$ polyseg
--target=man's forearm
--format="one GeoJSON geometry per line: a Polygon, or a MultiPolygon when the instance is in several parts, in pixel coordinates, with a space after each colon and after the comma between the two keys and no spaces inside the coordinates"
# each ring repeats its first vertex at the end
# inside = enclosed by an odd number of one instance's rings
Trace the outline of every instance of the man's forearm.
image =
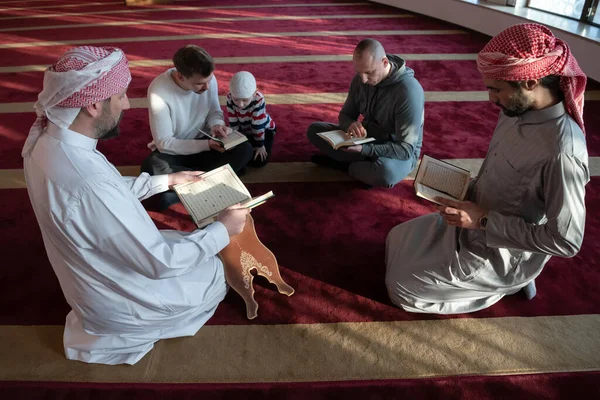
{"type": "Polygon", "coordinates": [[[155,143],[159,152],[167,154],[176,155],[183,155],[194,154],[210,150],[208,140],[180,139],[170,138],[165,140],[155,143]]]}
{"type": "Polygon", "coordinates": [[[488,220],[486,228],[486,242],[489,247],[500,248],[511,248],[516,250],[540,253],[554,256],[571,257],[575,255],[580,249],[583,238],[583,230],[576,227],[581,227],[585,224],[582,222],[572,224],[575,228],[568,229],[561,231],[553,224],[547,223],[542,225],[538,225],[526,222],[523,218],[515,216],[506,216],[491,210],[488,214],[488,220]]]}
{"type": "Polygon", "coordinates": [[[390,141],[390,142],[379,144],[364,144],[361,154],[368,157],[383,157],[404,160],[411,159],[414,155],[414,150],[412,145],[404,142],[394,142],[390,141]]]}

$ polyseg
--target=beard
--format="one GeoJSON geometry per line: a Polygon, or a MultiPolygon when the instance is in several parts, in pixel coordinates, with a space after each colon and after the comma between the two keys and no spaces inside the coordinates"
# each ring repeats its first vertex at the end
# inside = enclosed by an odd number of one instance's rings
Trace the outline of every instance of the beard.
{"type": "Polygon", "coordinates": [[[107,118],[99,122],[96,128],[96,138],[100,140],[104,140],[112,138],[119,136],[120,132],[119,127],[120,122],[124,114],[123,110],[117,120],[113,122],[107,112],[107,118]]]}
{"type": "Polygon", "coordinates": [[[519,90],[514,96],[510,98],[508,104],[505,106],[501,105],[499,102],[495,103],[498,107],[500,107],[505,115],[509,117],[517,117],[523,114],[528,111],[532,109],[532,103],[522,90],[519,90]]]}

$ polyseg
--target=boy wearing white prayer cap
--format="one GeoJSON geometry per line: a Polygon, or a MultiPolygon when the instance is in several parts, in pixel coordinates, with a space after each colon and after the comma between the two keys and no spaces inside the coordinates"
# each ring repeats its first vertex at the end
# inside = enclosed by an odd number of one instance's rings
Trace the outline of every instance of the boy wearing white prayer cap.
{"type": "Polygon", "coordinates": [[[272,153],[272,147],[276,130],[275,122],[266,111],[266,103],[263,94],[257,90],[257,85],[254,77],[250,72],[244,71],[240,71],[233,76],[230,82],[229,93],[227,97],[227,107],[229,124],[231,128],[239,131],[247,136],[254,150],[253,157],[249,164],[250,166],[259,167],[266,165],[270,158],[272,153]]]}

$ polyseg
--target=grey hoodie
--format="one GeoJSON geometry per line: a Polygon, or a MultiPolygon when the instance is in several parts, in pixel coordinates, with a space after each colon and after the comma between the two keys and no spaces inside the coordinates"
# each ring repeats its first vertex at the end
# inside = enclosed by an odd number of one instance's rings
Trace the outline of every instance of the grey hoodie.
{"type": "Polygon", "coordinates": [[[362,123],[370,137],[375,137],[375,142],[363,145],[362,155],[370,157],[385,157],[404,160],[413,159],[418,159],[420,152],[423,132],[424,114],[424,92],[420,84],[414,76],[413,70],[407,67],[403,59],[394,55],[386,54],[393,66],[390,75],[375,86],[364,84],[357,73],[351,83],[347,99],[339,115],[339,128],[347,132],[349,125],[358,119],[359,115],[363,115],[364,119],[362,123]]]}

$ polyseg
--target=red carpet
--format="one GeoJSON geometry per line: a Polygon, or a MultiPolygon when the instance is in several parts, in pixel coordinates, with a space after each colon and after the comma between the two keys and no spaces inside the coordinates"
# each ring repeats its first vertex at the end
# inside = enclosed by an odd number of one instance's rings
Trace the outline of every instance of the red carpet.
{"type": "MultiPolygon", "coordinates": [[[[445,317],[406,313],[390,304],[385,291],[384,239],[388,231],[397,224],[432,210],[430,203],[416,199],[409,181],[391,190],[376,189],[366,190],[351,182],[254,184],[248,186],[253,194],[274,190],[276,197],[253,212],[260,238],[277,256],[284,279],[297,289],[292,298],[278,295],[266,282],[258,280],[256,299],[260,305],[258,319],[247,321],[242,299],[231,291],[208,324],[243,327],[346,322],[366,322],[557,316],[600,314],[599,220],[600,178],[594,178],[587,188],[587,223],[583,250],[573,259],[552,258],[538,280],[538,296],[529,302],[519,294],[507,297],[491,308],[474,314],[445,317]]],[[[164,37],[175,39],[181,35],[339,31],[445,30],[462,28],[417,15],[412,18],[324,19],[320,16],[339,15],[398,14],[404,11],[373,4],[314,7],[270,7],[287,3],[281,0],[261,1],[262,7],[243,7],[259,3],[248,0],[183,1],[164,6],[136,8],[134,12],[114,13],[133,9],[104,0],[102,5],[81,5],[76,1],[29,1],[0,4],[0,68],[50,64],[71,45],[19,47],[32,42],[106,39],[97,45],[114,45],[123,49],[131,60],[169,60],[176,49],[191,42],[207,48],[213,57],[230,57],[350,55],[361,35],[327,36],[183,39],[171,40],[117,41],[123,38],[164,37]],[[38,27],[120,21],[282,16],[310,16],[306,20],[234,21],[189,21],[159,24],[17,30],[23,26],[38,27]],[[217,5],[230,8],[172,10],[183,7],[217,5]],[[25,19],[43,14],[51,17],[25,19]],[[69,4],[75,7],[52,7],[69,4]]],[[[25,382],[0,381],[1,398],[43,399],[159,399],[189,398],[216,399],[277,397],[289,399],[322,398],[376,399],[387,398],[432,399],[578,399],[600,397],[599,371],[588,372],[495,376],[467,376],[420,379],[369,379],[360,381],[230,384],[164,384],[148,383],[106,384],[75,382],[25,382]]],[[[25,189],[3,189],[0,199],[0,236],[3,240],[3,267],[0,273],[0,327],[36,325],[62,325],[69,310],[48,260],[25,189]]],[[[499,110],[488,102],[427,101],[423,152],[439,158],[484,158],[499,110]]],[[[283,62],[216,65],[221,95],[226,95],[229,77],[240,69],[253,72],[264,94],[319,93],[345,93],[353,73],[351,62],[283,62]]],[[[272,162],[306,162],[314,151],[304,136],[309,123],[319,120],[336,122],[340,104],[269,105],[267,108],[279,127],[272,162]]],[[[442,59],[408,61],[426,92],[485,91],[473,60],[442,59]]],[[[371,35],[382,42],[390,54],[476,54],[490,38],[466,30],[466,34],[422,35],[371,35]]],[[[119,138],[99,143],[99,148],[115,165],[138,165],[148,153],[146,146],[150,139],[147,109],[130,109],[124,117],[119,138]]],[[[22,169],[20,150],[34,117],[33,113],[2,113],[0,125],[0,169],[22,169]]],[[[42,84],[43,72],[0,72],[0,108],[10,103],[34,102],[42,84]]],[[[589,156],[600,156],[600,101],[587,101],[585,111],[589,156]]],[[[191,230],[194,225],[180,205],[161,213],[149,212],[159,228],[191,230]]],[[[135,67],[128,95],[133,99],[145,97],[149,82],[168,67],[135,67]]],[[[590,81],[587,90],[600,90],[600,84],[590,81]]],[[[335,0],[312,0],[308,3],[343,3],[335,0]]]]}
{"type": "Polygon", "coordinates": [[[600,372],[588,372],[576,374],[540,374],[494,377],[467,376],[463,377],[432,379],[386,380],[351,382],[318,382],[310,385],[293,383],[247,384],[121,384],[47,383],[0,382],[0,391],[8,398],[47,399],[110,400],[197,400],[238,399],[259,400],[270,398],[291,400],[343,398],[347,399],[374,400],[378,399],[461,400],[501,399],[522,400],[542,399],[547,400],[582,399],[591,399],[600,397],[600,387],[597,383],[600,378],[600,372]]]}
{"type": "MultiPolygon", "coordinates": [[[[369,190],[359,189],[355,183],[310,183],[260,184],[250,185],[251,193],[258,194],[272,189],[277,196],[265,206],[257,208],[253,213],[261,240],[276,254],[286,280],[298,291],[289,299],[266,287],[257,289],[260,307],[259,318],[250,322],[245,317],[243,301],[231,292],[209,324],[270,324],[385,321],[448,318],[421,314],[409,314],[391,305],[387,297],[384,282],[384,242],[388,231],[397,224],[432,210],[429,203],[415,199],[409,182],[404,182],[392,190],[374,189],[369,190]],[[352,209],[351,213],[339,212],[352,209]]],[[[27,267],[6,269],[1,288],[3,295],[0,304],[0,324],[62,324],[69,309],[63,298],[46,256],[25,189],[5,190],[7,195],[1,201],[3,213],[0,235],[12,244],[4,251],[7,264],[27,267]]],[[[598,264],[600,248],[594,239],[600,236],[600,228],[593,223],[600,217],[600,209],[591,207],[600,199],[600,178],[594,178],[587,188],[588,222],[583,250],[573,259],[552,258],[538,280],[539,294],[533,301],[527,301],[520,295],[507,297],[493,307],[474,314],[453,316],[449,318],[479,318],[513,316],[538,316],[600,313],[600,271],[598,264]]],[[[178,205],[162,213],[150,212],[160,229],[193,230],[193,224],[182,206],[178,205]]]]}
{"type": "MultiPolygon", "coordinates": [[[[375,11],[402,12],[392,9],[363,1],[356,5],[347,5],[350,1],[329,1],[312,0],[303,3],[307,5],[319,3],[318,7],[285,7],[282,1],[262,1],[258,3],[242,0],[223,2],[218,6],[205,1],[184,1],[166,5],[148,6],[138,6],[134,8],[125,8],[119,4],[90,7],[85,6],[64,8],[37,8],[43,4],[36,1],[32,10],[2,11],[2,18],[18,18],[5,21],[13,23],[5,27],[21,26],[16,21],[22,21],[23,17],[30,16],[38,17],[30,20],[37,26],[50,26],[66,23],[90,23],[90,18],[93,18],[94,22],[131,20],[157,20],[168,19],[197,18],[270,16],[279,15],[310,15],[365,14],[375,11]],[[191,10],[185,7],[203,7],[197,10],[191,10]],[[62,14],[60,16],[47,18],[46,15],[62,14]],[[86,15],[73,15],[76,13],[86,13],[86,15]],[[334,3],[347,4],[338,6],[334,3]],[[182,8],[176,11],[172,8],[182,8]],[[270,7],[274,4],[278,7],[270,7]],[[331,5],[320,5],[322,3],[331,5]]],[[[287,4],[302,4],[303,2],[295,1],[287,4]]],[[[60,2],[55,4],[64,4],[67,2],[60,2]]]]}
{"type": "MultiPolygon", "coordinates": [[[[246,70],[253,73],[263,94],[311,93],[345,93],[348,89],[348,85],[355,73],[351,63],[347,61],[340,62],[325,62],[263,63],[218,64],[215,72],[219,85],[219,94],[223,96],[227,95],[229,82],[233,74],[240,70],[246,70]]],[[[409,65],[419,79],[424,78],[421,83],[425,91],[486,91],[473,60],[409,60],[409,65]]],[[[0,96],[8,102],[36,102],[39,88],[43,82],[43,71],[38,72],[30,72],[14,73],[10,82],[0,88],[0,96]]],[[[155,77],[166,70],[168,66],[132,68],[132,81],[128,90],[128,97],[133,98],[146,97],[148,86],[155,77]]]]}
{"type": "MultiPolygon", "coordinates": [[[[498,109],[489,102],[428,102],[425,109],[427,117],[425,124],[423,149],[422,153],[441,158],[484,158],[497,119],[498,109]],[[475,133],[465,142],[464,134],[475,133]]],[[[273,152],[273,162],[282,162],[309,161],[309,156],[316,151],[305,138],[305,132],[310,123],[320,120],[336,122],[340,104],[306,104],[304,105],[269,105],[267,109],[277,124],[278,130],[273,152]]],[[[139,165],[149,152],[146,146],[151,141],[147,109],[132,109],[127,112],[121,124],[121,137],[101,142],[98,147],[114,165],[139,165]]],[[[35,118],[33,114],[21,113],[2,121],[0,128],[0,169],[15,168],[22,168],[22,160],[20,152],[29,129],[35,118]]],[[[590,156],[600,156],[600,102],[587,102],[583,113],[588,127],[588,149],[590,156]]]]}
{"type": "MultiPolygon", "coordinates": [[[[287,37],[240,39],[233,38],[219,39],[179,40],[113,43],[108,40],[103,45],[119,47],[124,50],[130,60],[147,59],[170,59],[175,50],[192,42],[210,50],[212,57],[249,57],[264,56],[350,54],[363,35],[353,36],[314,36],[298,38],[294,37],[287,37]]],[[[375,39],[386,43],[386,51],[393,53],[420,54],[449,53],[478,53],[486,42],[484,35],[452,34],[450,35],[403,35],[393,36],[371,35],[375,39]]],[[[12,49],[0,48],[0,57],[5,67],[35,64],[51,64],[72,45],[60,45],[43,47],[43,53],[39,48],[29,47],[12,49]]]]}
{"type": "MultiPolygon", "coordinates": [[[[170,36],[224,33],[270,32],[296,32],[306,30],[307,24],[313,31],[328,31],[334,28],[338,31],[350,31],[364,29],[376,21],[378,30],[411,30],[415,29],[424,30],[457,29],[449,24],[434,20],[424,20],[416,18],[387,18],[378,20],[369,18],[361,19],[320,19],[316,15],[314,19],[296,20],[272,20],[266,25],[264,21],[188,22],[184,22],[169,24],[153,24],[124,26],[117,29],[113,26],[104,26],[91,28],[55,29],[33,31],[0,33],[0,43],[9,43],[14,42],[16,38],[22,43],[42,41],[51,36],[53,40],[80,40],[102,38],[109,40],[115,38],[149,36],[170,36]]],[[[153,20],[158,20],[172,18],[159,13],[152,13],[153,20]]],[[[178,18],[207,18],[203,13],[187,15],[178,18]]],[[[348,10],[347,14],[355,14],[356,10],[348,10]]],[[[254,11],[251,17],[261,15],[254,11]]],[[[37,20],[34,25],[39,26],[37,20]]],[[[311,14],[299,14],[302,16],[311,14]]]]}

